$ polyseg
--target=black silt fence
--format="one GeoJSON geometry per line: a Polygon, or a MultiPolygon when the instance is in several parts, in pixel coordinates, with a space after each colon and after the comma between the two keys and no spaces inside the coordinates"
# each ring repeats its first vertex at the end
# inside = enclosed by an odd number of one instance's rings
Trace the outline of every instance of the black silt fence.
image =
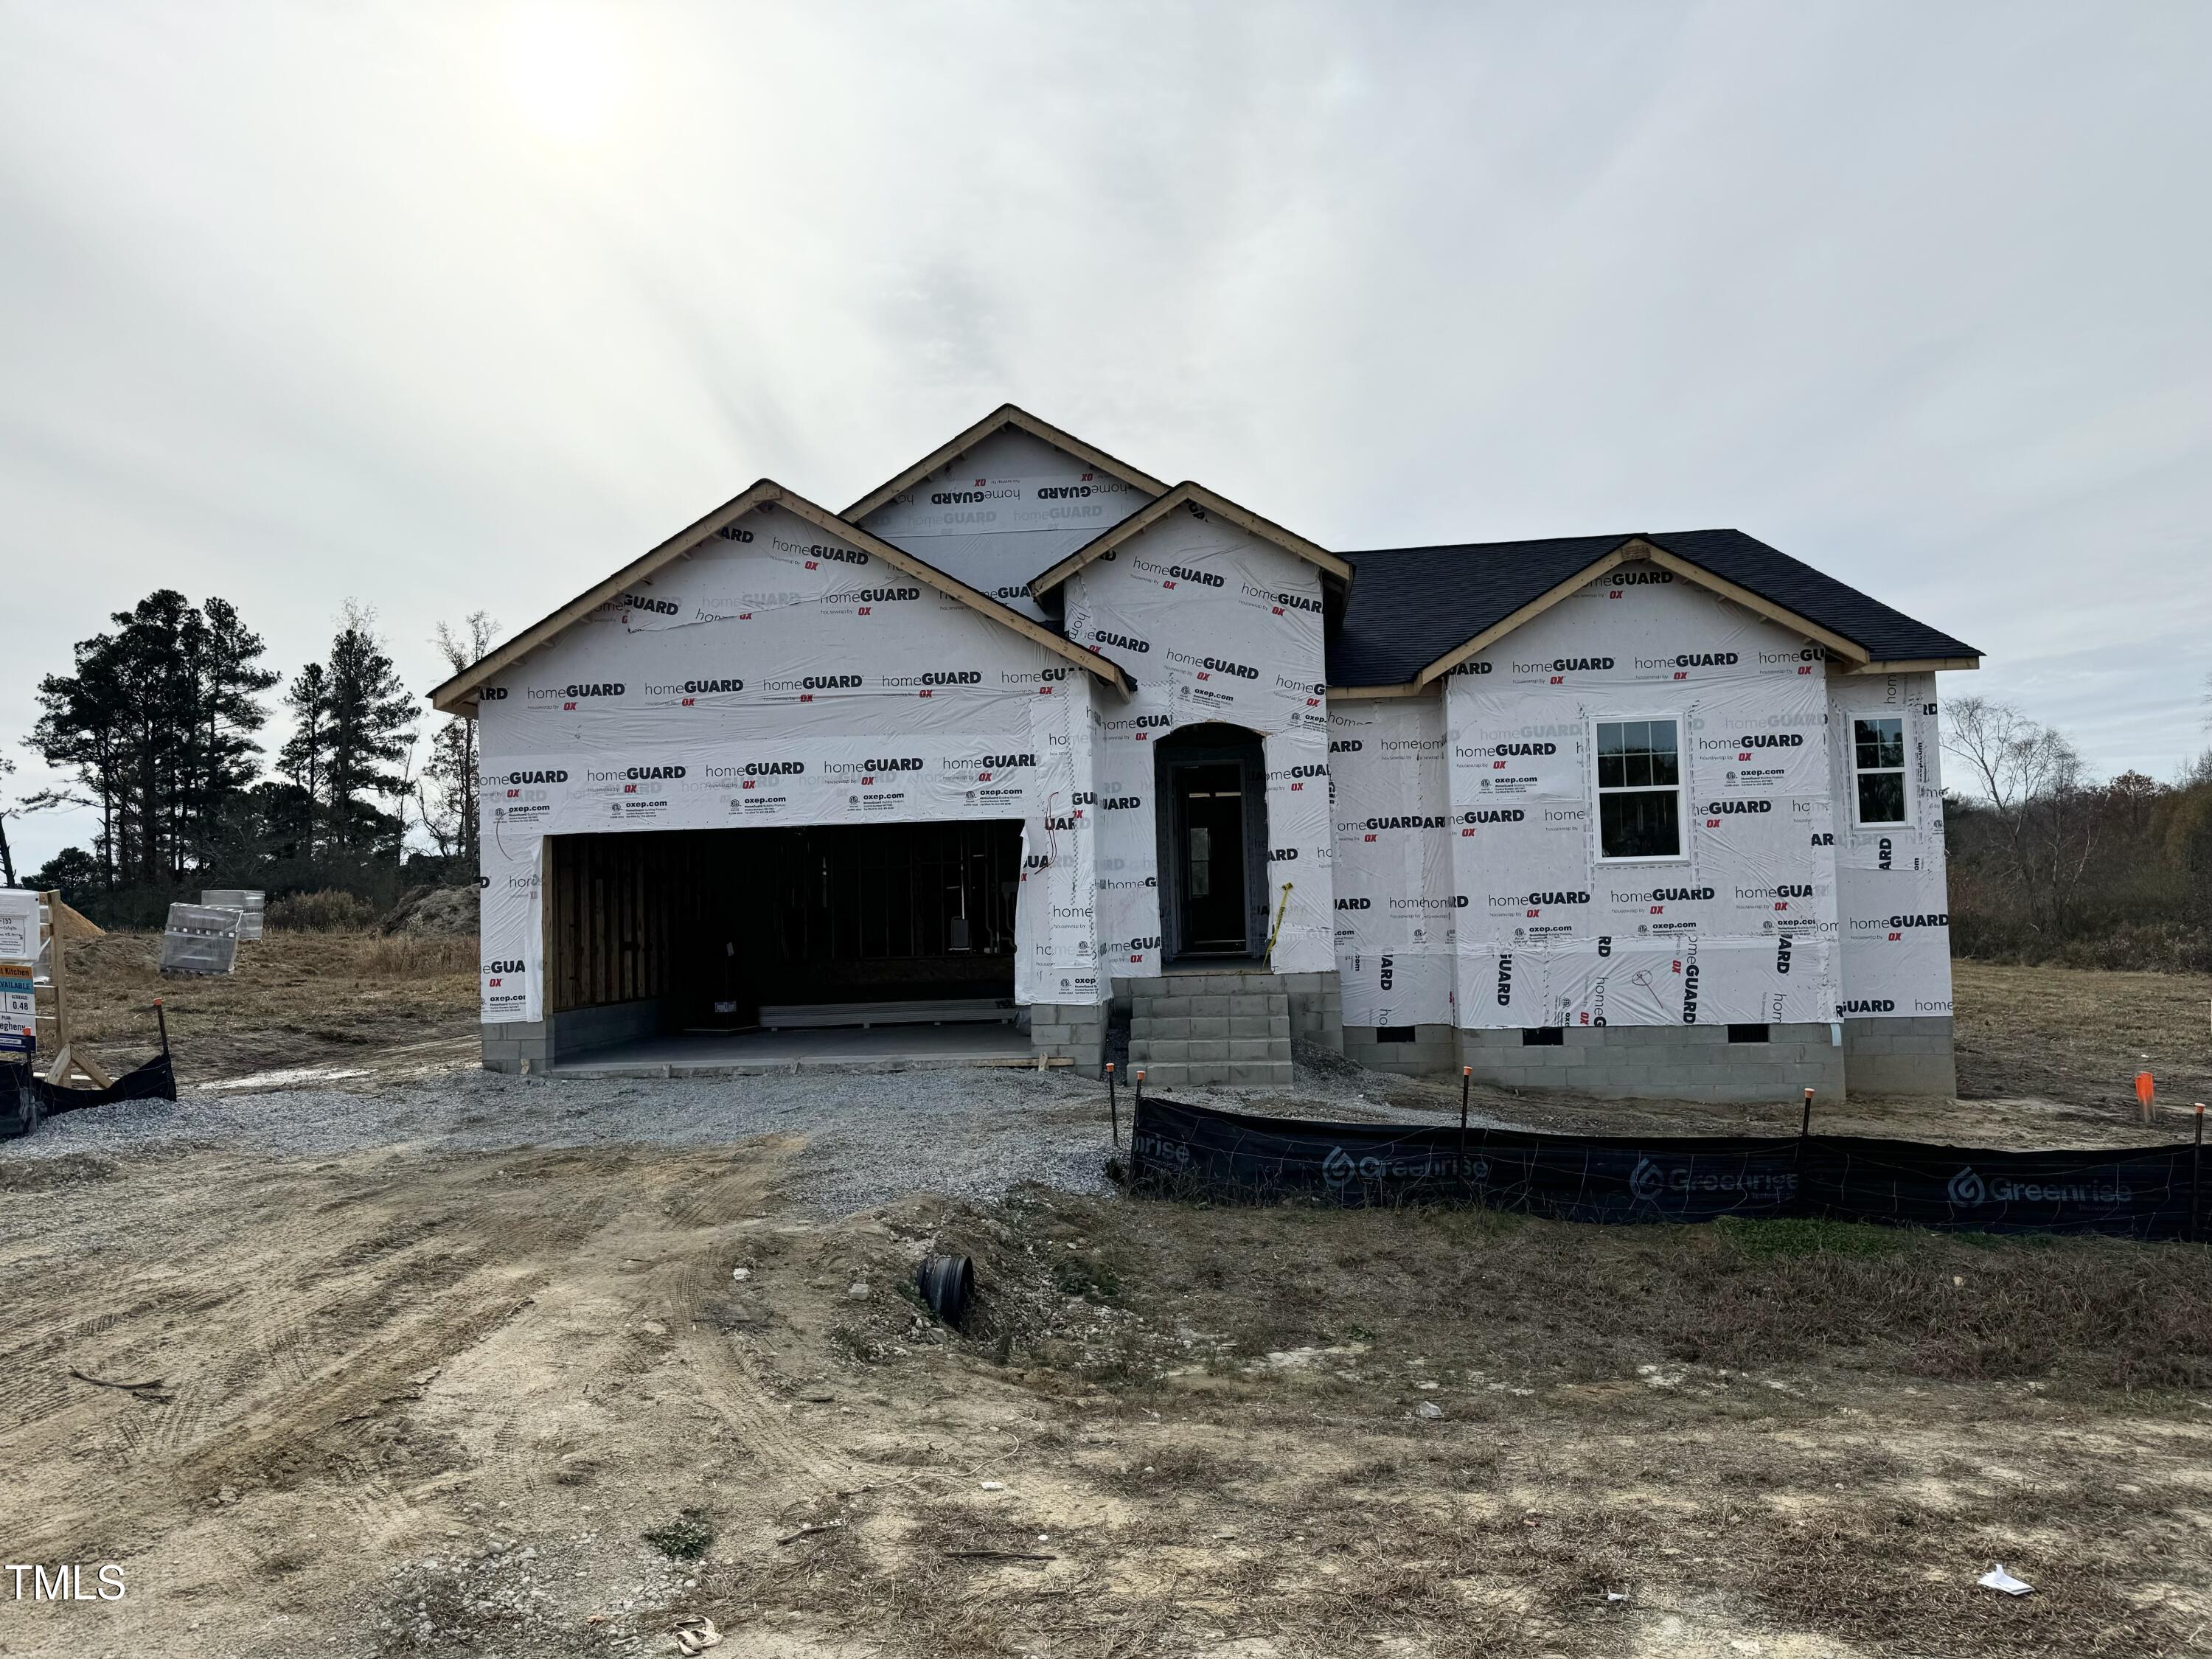
{"type": "Polygon", "coordinates": [[[122,1076],[105,1090],[58,1087],[37,1077],[27,1064],[0,1063],[0,1139],[28,1134],[41,1120],[70,1111],[137,1100],[178,1098],[171,1055],[165,1052],[122,1076]]]}
{"type": "Polygon", "coordinates": [[[1130,1166],[1132,1185],[1142,1190],[1267,1201],[1297,1194],[1352,1207],[1435,1202],[1478,1205],[1562,1220],[1625,1223],[1804,1217],[1978,1231],[2097,1233],[2153,1240],[2199,1237],[2199,1154],[2189,1145],[2118,1150],[2012,1152],[1827,1136],[1675,1138],[1560,1134],[1262,1118],[1147,1097],[1135,1109],[1130,1166]]]}

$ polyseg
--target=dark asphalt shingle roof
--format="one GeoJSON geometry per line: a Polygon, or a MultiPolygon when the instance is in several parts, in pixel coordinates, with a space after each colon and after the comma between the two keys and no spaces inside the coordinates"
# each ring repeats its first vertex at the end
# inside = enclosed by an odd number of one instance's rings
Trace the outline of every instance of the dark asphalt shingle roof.
{"type": "MultiPolygon", "coordinates": [[[[1356,570],[1344,619],[1328,645],[1328,683],[1340,686],[1399,684],[1411,682],[1421,669],[1630,539],[1627,534],[1342,553],[1356,570]]],[[[1735,529],[1644,534],[1644,539],[1864,647],[1876,661],[1975,657],[1976,650],[1735,529]]]]}

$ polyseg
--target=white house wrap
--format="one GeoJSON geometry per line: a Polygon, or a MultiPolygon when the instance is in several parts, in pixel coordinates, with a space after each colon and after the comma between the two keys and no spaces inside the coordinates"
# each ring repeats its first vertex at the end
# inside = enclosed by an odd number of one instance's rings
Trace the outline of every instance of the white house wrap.
{"type": "Polygon", "coordinates": [[[908,580],[857,548],[771,506],[713,538],[690,558],[617,597],[481,692],[483,1021],[535,1021],[544,1017],[538,852],[543,836],[640,830],[1019,818],[1025,839],[1016,995],[1022,1000],[1097,1000],[1090,786],[1090,677],[950,597],[908,580]]]}
{"type": "Polygon", "coordinates": [[[1287,1079],[1287,1025],[1373,1065],[1416,1071],[1465,1064],[1506,1083],[1756,1099],[1797,1086],[1948,1090],[1951,1001],[1936,673],[1977,665],[1974,650],[1735,530],[1332,553],[1193,484],[1169,485],[1009,406],[836,515],[765,480],[438,689],[437,705],[481,722],[483,1018],[489,1064],[543,1057],[708,1015],[739,1030],[792,963],[809,984],[945,985],[1033,1010],[1036,1053],[1095,1064],[1112,1005],[1128,1011],[1133,1053],[1167,1083],[1287,1079]],[[719,987],[757,954],[750,992],[719,987]],[[575,909],[550,945],[555,901],[575,909]]]}

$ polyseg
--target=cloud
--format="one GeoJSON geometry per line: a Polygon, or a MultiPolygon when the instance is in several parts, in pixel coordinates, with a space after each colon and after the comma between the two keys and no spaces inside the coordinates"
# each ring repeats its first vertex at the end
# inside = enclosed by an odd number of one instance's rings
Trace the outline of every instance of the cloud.
{"type": "MultiPolygon", "coordinates": [[[[2212,15],[2194,8],[1078,6],[448,8],[50,7],[7,3],[0,85],[0,478],[11,582],[35,599],[0,683],[0,738],[28,731],[36,676],[67,666],[69,645],[158,583],[234,599],[288,669],[321,650],[346,597],[374,603],[414,684],[433,683],[432,623],[483,607],[520,627],[763,473],[841,504],[1009,397],[1160,476],[1194,476],[1325,544],[1345,547],[1734,524],[1984,647],[1978,684],[2074,732],[2099,769],[2171,771],[2203,742],[2196,715],[2212,606],[2199,580],[2212,514],[2212,337],[2199,161],[2212,129],[2212,15]]],[[[47,819],[17,830],[33,862],[83,827],[47,819]]]]}

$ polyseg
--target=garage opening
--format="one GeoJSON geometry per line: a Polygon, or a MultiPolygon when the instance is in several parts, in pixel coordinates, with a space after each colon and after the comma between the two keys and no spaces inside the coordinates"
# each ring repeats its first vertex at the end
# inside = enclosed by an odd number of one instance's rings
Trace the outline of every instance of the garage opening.
{"type": "Polygon", "coordinates": [[[546,1007],[559,1028],[574,1030],[573,1051],[645,1036],[900,1026],[1013,1025],[1014,920],[1021,846],[1017,820],[641,832],[550,837],[545,845],[546,1007]]]}

